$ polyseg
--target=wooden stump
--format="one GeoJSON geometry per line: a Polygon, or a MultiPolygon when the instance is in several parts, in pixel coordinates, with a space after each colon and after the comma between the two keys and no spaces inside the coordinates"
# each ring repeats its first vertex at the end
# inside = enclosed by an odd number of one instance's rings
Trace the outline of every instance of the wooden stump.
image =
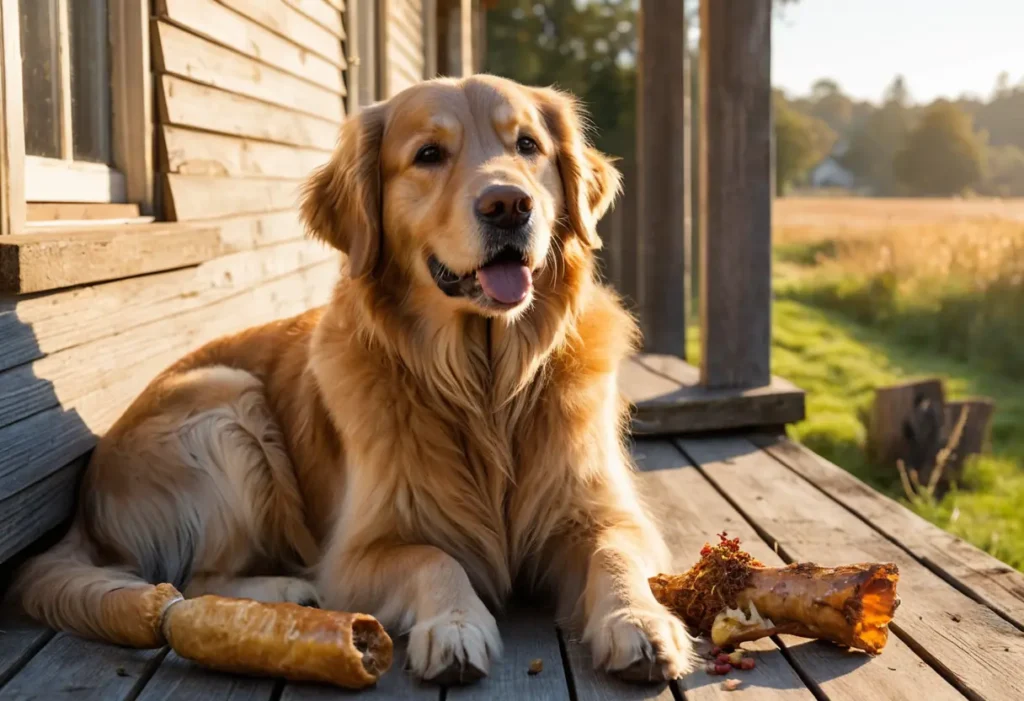
{"type": "Polygon", "coordinates": [[[979,399],[960,401],[946,401],[942,381],[935,379],[928,379],[877,389],[868,424],[868,457],[875,465],[894,470],[902,465],[906,488],[929,491],[940,497],[952,482],[961,478],[965,461],[969,456],[983,452],[987,447],[991,422],[995,406],[991,400],[979,399]]]}
{"type": "Polygon", "coordinates": [[[989,446],[991,424],[995,408],[994,401],[987,398],[946,402],[944,409],[944,432],[948,454],[945,458],[941,483],[945,484],[951,481],[957,481],[961,478],[965,461],[969,457],[986,451],[989,446]]]}

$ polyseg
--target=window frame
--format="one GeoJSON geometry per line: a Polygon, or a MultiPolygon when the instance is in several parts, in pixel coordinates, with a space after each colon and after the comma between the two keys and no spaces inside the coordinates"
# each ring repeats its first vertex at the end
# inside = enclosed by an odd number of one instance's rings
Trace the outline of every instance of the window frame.
{"type": "Polygon", "coordinates": [[[149,0],[108,0],[108,32],[110,56],[111,114],[111,152],[113,165],[30,156],[25,153],[19,0],[0,0],[0,121],[0,225],[0,235],[21,233],[35,226],[48,225],[52,222],[26,222],[28,201],[91,202],[126,202],[138,205],[142,215],[152,214],[154,190],[153,158],[152,85],[149,30],[150,18],[149,0]],[[30,177],[40,173],[48,173],[48,178],[30,177]]]}

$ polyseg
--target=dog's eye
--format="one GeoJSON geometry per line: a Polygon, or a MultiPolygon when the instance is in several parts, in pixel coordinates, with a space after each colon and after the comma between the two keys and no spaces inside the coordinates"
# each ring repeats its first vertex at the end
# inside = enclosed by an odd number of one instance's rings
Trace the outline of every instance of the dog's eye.
{"type": "Polygon", "coordinates": [[[429,144],[420,148],[416,154],[414,160],[415,164],[420,165],[434,165],[442,162],[444,158],[445,154],[441,147],[433,144],[429,144]]]}
{"type": "Polygon", "coordinates": [[[528,156],[536,154],[539,150],[538,145],[535,140],[527,136],[522,136],[517,141],[516,146],[517,152],[521,155],[528,156]]]}

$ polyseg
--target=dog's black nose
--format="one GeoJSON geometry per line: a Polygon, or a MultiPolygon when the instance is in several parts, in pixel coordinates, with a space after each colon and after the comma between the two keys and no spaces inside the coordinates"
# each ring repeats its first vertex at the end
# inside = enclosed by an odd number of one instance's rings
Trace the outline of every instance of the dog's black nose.
{"type": "Polygon", "coordinates": [[[533,207],[532,198],[520,188],[508,185],[497,185],[486,188],[478,198],[475,205],[477,217],[482,221],[488,224],[501,229],[515,229],[523,226],[529,221],[533,207]]]}

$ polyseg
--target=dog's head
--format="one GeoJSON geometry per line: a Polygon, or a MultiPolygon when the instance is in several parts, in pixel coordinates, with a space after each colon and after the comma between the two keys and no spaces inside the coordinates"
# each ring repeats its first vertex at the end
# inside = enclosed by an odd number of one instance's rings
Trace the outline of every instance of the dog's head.
{"type": "Polygon", "coordinates": [[[303,192],[302,213],[311,233],[348,254],[350,276],[374,280],[395,265],[417,287],[427,288],[440,302],[489,316],[515,314],[531,303],[536,275],[552,262],[557,249],[574,236],[585,251],[601,245],[594,227],[617,193],[621,177],[606,158],[586,143],[579,108],[570,96],[548,88],[531,88],[490,76],[477,76],[459,81],[442,79],[421,83],[384,102],[366,108],[343,125],[339,144],[331,160],[311,177],[303,192]]]}

